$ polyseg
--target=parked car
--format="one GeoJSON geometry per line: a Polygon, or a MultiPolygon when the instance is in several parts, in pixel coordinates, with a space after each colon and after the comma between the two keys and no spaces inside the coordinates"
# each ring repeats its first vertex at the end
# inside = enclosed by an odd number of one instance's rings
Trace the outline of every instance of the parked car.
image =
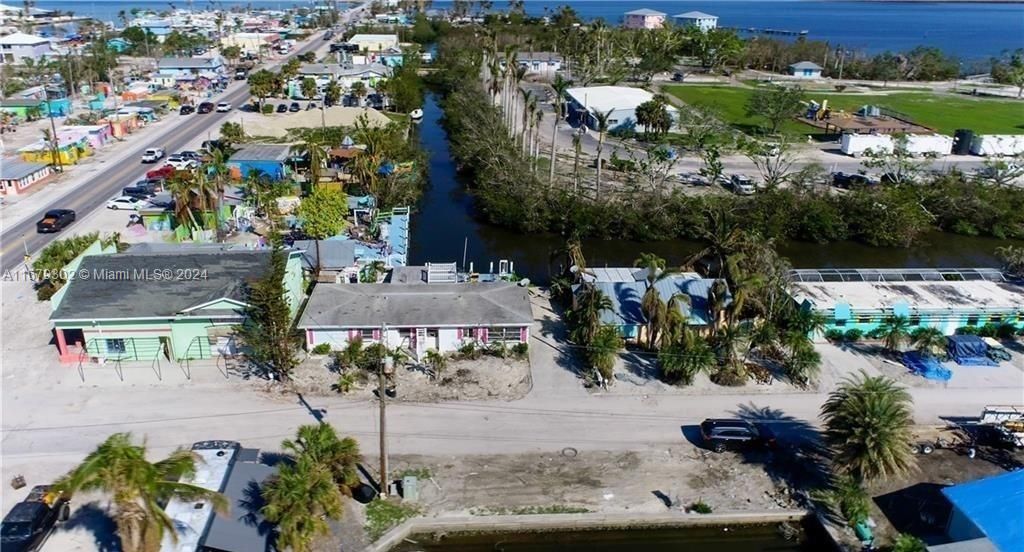
{"type": "Polygon", "coordinates": [[[76,217],[75,211],[68,209],[55,209],[46,212],[41,220],[37,222],[37,233],[51,233],[58,232],[75,221],[76,217]]]}
{"type": "Polygon", "coordinates": [[[248,71],[244,69],[237,69],[234,74],[234,79],[237,80],[246,80],[248,76],[248,71]]]}
{"type": "Polygon", "coordinates": [[[182,158],[196,161],[197,163],[202,161],[203,157],[199,152],[191,150],[188,150],[177,153],[182,158]]]}
{"type": "Polygon", "coordinates": [[[306,107],[306,111],[311,110],[317,109],[318,105],[314,102],[309,102],[306,107]]]}
{"type": "Polygon", "coordinates": [[[130,186],[122,189],[122,196],[134,197],[143,200],[147,200],[155,195],[155,191],[148,187],[142,186],[130,186]]]}
{"type": "Polygon", "coordinates": [[[165,165],[159,168],[149,171],[145,174],[146,179],[167,179],[171,177],[175,172],[176,168],[170,165],[165,165]]]}
{"type": "Polygon", "coordinates": [[[749,177],[742,175],[731,175],[728,182],[729,184],[729,188],[735,193],[741,195],[751,195],[756,192],[756,188],[753,182],[749,177]]]}
{"type": "Polygon", "coordinates": [[[195,107],[191,105],[185,104],[187,105],[182,105],[179,110],[179,114],[182,115],[186,115],[191,114],[195,112],[195,107]]]}
{"type": "Polygon", "coordinates": [[[292,102],[289,107],[289,111],[292,112],[297,112],[301,110],[300,104],[297,102],[292,102]]]}
{"type": "Polygon", "coordinates": [[[167,164],[177,170],[186,170],[198,167],[198,161],[191,159],[187,159],[177,154],[168,157],[167,164]]]}
{"type": "Polygon", "coordinates": [[[738,419],[706,419],[700,425],[700,431],[704,445],[716,452],[721,453],[728,449],[739,449],[763,447],[773,447],[775,443],[775,435],[764,425],[756,426],[749,421],[738,419]]]}
{"type": "Polygon", "coordinates": [[[219,112],[227,112],[231,111],[232,107],[231,103],[225,102],[220,102],[217,104],[216,111],[219,112]]]}
{"type": "Polygon", "coordinates": [[[106,208],[114,210],[135,210],[150,206],[147,202],[136,197],[124,195],[113,199],[107,202],[106,208]]]}
{"type": "Polygon", "coordinates": [[[151,149],[146,149],[141,158],[142,163],[155,163],[160,159],[164,157],[165,153],[162,148],[149,148],[151,149]]]}
{"type": "Polygon", "coordinates": [[[213,103],[209,102],[203,102],[199,104],[197,111],[200,114],[205,114],[209,113],[213,111],[215,107],[213,103]]]}
{"type": "Polygon", "coordinates": [[[27,552],[40,550],[52,532],[58,522],[66,521],[69,517],[70,511],[69,499],[66,495],[52,490],[51,486],[36,486],[30,492],[27,498],[13,507],[0,524],[0,548],[4,552],[27,552]]]}
{"type": "Polygon", "coordinates": [[[832,184],[837,187],[847,189],[863,186],[869,186],[878,184],[878,182],[867,175],[856,173],[849,174],[841,172],[832,173],[832,184]]]}
{"type": "Polygon", "coordinates": [[[279,113],[285,113],[289,111],[288,105],[284,103],[281,103],[277,105],[276,112],[279,113]]]}

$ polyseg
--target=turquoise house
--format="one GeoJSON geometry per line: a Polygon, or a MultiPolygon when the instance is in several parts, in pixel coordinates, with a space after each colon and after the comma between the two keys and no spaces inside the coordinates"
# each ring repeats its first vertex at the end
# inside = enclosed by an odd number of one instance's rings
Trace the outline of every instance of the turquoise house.
{"type": "MultiPolygon", "coordinates": [[[[236,354],[234,328],[245,321],[247,286],[262,277],[269,265],[271,253],[269,249],[231,249],[219,244],[182,246],[161,244],[136,245],[124,254],[100,251],[82,256],[74,262],[77,274],[87,273],[89,278],[73,278],[53,298],[50,319],[53,323],[61,363],[76,363],[93,360],[155,362],[205,359],[236,354]]],[[[293,317],[297,312],[302,299],[303,279],[300,252],[289,252],[284,283],[293,317]]]]}
{"type": "MultiPolygon", "coordinates": [[[[961,269],[824,269],[794,270],[790,272],[789,294],[798,307],[822,314],[826,321],[825,331],[833,330],[843,332],[857,330],[865,334],[880,327],[891,317],[902,316],[908,319],[911,331],[920,327],[936,327],[949,336],[964,328],[1009,324],[1018,329],[1024,328],[1024,283],[1010,279],[997,269],[985,268],[961,269]]],[[[822,340],[824,333],[811,337],[822,340]]]]}
{"type": "Polygon", "coordinates": [[[131,43],[125,39],[118,37],[117,37],[107,40],[107,47],[117,53],[123,53],[129,49],[131,45],[131,43]]]}

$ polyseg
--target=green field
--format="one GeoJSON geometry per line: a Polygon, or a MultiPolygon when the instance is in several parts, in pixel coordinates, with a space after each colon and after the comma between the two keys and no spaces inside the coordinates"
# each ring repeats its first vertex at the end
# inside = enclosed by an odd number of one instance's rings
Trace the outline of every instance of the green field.
{"type": "MultiPolygon", "coordinates": [[[[877,105],[908,115],[914,122],[950,135],[958,128],[973,129],[976,133],[995,134],[1024,134],[1024,101],[987,99],[962,96],[940,95],[922,92],[897,92],[884,94],[832,93],[809,92],[806,98],[820,102],[827,99],[833,110],[855,111],[867,104],[877,105]]],[[[728,123],[743,131],[755,130],[762,121],[757,118],[747,117],[745,111],[746,103],[754,89],[723,86],[699,86],[675,85],[664,87],[665,91],[689,104],[711,109],[728,123]]],[[[795,134],[813,134],[821,131],[795,121],[784,123],[782,131],[795,134]]]]}

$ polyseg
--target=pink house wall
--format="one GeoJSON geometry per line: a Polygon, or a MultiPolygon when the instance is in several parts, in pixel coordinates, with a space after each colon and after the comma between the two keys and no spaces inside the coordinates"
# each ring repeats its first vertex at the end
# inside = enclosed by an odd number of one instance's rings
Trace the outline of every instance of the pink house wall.
{"type": "Polygon", "coordinates": [[[624,21],[624,27],[631,29],[657,29],[662,27],[665,22],[665,16],[641,15],[626,15],[624,21]]]}

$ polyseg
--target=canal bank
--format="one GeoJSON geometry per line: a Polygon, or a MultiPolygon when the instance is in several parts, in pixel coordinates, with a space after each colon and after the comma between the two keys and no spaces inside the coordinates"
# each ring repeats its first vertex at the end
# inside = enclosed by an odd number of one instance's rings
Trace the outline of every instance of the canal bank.
{"type": "MultiPolygon", "coordinates": [[[[550,277],[549,266],[552,253],[564,245],[564,237],[552,233],[525,235],[487,223],[480,217],[452,158],[445,131],[441,124],[442,111],[433,93],[427,93],[424,105],[424,119],[415,129],[421,145],[428,153],[428,187],[412,220],[411,263],[466,261],[480,271],[504,258],[514,263],[516,272],[538,283],[546,283],[550,277]]],[[[928,235],[924,243],[911,248],[878,248],[850,241],[825,244],[789,241],[779,244],[779,252],[798,268],[841,267],[958,267],[997,266],[996,248],[1012,241],[934,232],[928,235]]],[[[652,252],[666,259],[670,265],[678,265],[704,246],[698,242],[687,240],[648,242],[590,239],[582,242],[590,266],[628,266],[643,252],[652,252]]]]}

